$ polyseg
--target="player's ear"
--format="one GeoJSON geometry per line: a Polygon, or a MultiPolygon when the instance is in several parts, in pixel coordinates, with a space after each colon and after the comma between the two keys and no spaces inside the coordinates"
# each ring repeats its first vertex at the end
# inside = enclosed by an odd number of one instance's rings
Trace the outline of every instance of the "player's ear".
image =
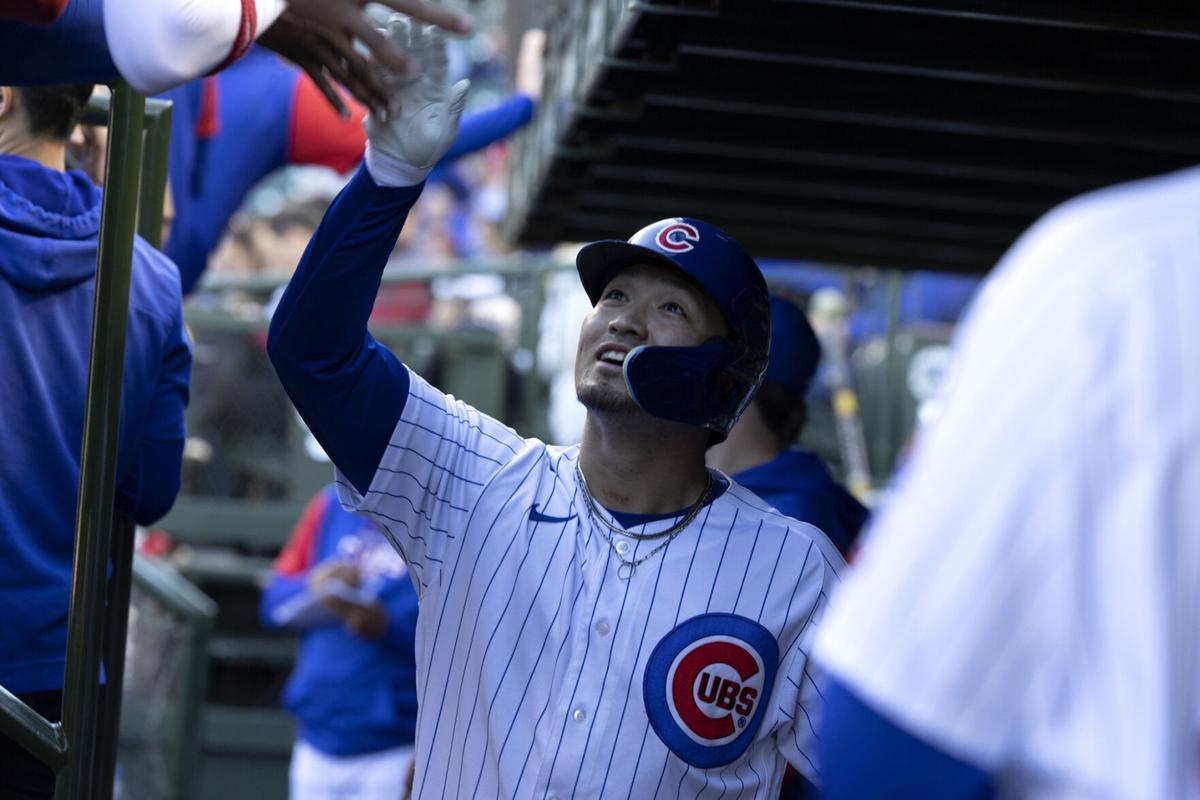
{"type": "Polygon", "coordinates": [[[9,86],[0,86],[0,120],[8,120],[15,111],[16,103],[15,91],[13,87],[9,86]]]}

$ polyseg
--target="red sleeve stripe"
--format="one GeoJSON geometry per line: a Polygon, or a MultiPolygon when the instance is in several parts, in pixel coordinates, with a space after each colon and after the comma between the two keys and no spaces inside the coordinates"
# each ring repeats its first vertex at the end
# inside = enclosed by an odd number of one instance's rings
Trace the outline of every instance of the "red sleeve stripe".
{"type": "Polygon", "coordinates": [[[257,9],[256,0],[241,0],[242,13],[238,31],[229,54],[224,61],[215,68],[210,74],[219,72],[227,67],[246,53],[257,38],[257,9]]]}
{"type": "Polygon", "coordinates": [[[50,24],[60,17],[67,7],[69,0],[10,0],[0,5],[0,19],[6,19],[35,24],[50,24]]]}

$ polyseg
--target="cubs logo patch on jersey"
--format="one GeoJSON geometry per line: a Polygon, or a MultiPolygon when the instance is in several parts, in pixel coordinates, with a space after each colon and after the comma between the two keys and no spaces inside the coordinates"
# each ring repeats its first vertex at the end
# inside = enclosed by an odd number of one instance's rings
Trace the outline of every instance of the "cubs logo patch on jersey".
{"type": "Polygon", "coordinates": [[[725,765],[735,760],[749,747],[761,723],[773,686],[778,663],[778,645],[771,633],[757,622],[729,613],[713,613],[696,616],[678,625],[658,643],[651,654],[644,675],[643,689],[647,716],[656,734],[676,756],[693,766],[704,769],[725,765]]]}

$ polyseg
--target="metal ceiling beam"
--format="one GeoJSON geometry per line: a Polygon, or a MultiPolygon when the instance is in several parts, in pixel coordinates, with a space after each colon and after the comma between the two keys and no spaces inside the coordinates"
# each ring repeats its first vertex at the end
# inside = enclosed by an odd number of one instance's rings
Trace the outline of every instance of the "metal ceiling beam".
{"type": "Polygon", "coordinates": [[[1200,39],[1200,27],[1187,4],[1160,4],[1166,13],[1155,14],[1147,9],[1153,3],[1139,3],[1137,8],[1110,9],[1105,9],[1100,2],[1076,2],[1036,3],[999,0],[960,0],[937,2],[929,0],[893,0],[886,2],[875,0],[777,0],[795,5],[824,6],[858,10],[974,20],[996,23],[1075,30],[1129,33],[1156,38],[1194,40],[1200,39]]]}

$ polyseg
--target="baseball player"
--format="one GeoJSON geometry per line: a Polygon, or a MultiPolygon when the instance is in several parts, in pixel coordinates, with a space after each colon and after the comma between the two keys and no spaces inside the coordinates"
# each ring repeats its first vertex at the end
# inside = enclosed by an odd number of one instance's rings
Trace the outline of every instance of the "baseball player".
{"type": "Polygon", "coordinates": [[[987,793],[1024,798],[1200,798],[1200,269],[1200,168],[1079,197],[1050,213],[1021,238],[998,266],[963,326],[949,380],[943,415],[919,436],[913,459],[829,614],[816,653],[833,674],[822,746],[826,797],[975,798],[987,793]]]}
{"type": "MultiPolygon", "coordinates": [[[[273,317],[268,346],[284,387],[335,463],[341,502],[374,518],[405,557],[421,601],[416,638],[418,701],[415,797],[776,797],[786,761],[815,780],[813,733],[821,700],[807,661],[815,626],[842,565],[838,552],[818,529],[774,513],[755,496],[704,465],[704,448],[723,439],[749,401],[766,365],[770,326],[765,284],[755,264],[731,239],[703,221],[675,218],[652,223],[627,241],[593,242],[578,257],[579,277],[595,305],[580,331],[576,372],[578,394],[588,413],[581,446],[555,447],[520,435],[428,384],[372,339],[365,327],[382,270],[424,176],[453,138],[467,86],[446,87],[445,51],[436,31],[416,27],[406,47],[425,67],[419,79],[395,82],[397,113],[387,122],[371,118],[365,164],[331,206],[273,317]]],[[[407,44],[409,27],[394,20],[392,39],[407,44]]]]}

